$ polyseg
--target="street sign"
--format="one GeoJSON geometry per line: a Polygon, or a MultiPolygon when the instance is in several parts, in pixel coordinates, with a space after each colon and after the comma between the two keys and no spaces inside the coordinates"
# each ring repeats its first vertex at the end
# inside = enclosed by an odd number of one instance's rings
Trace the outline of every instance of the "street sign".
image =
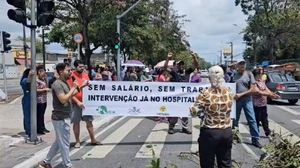
{"type": "Polygon", "coordinates": [[[76,33],[73,38],[76,43],[78,44],[82,43],[83,39],[83,35],[80,33],[76,33]]]}
{"type": "Polygon", "coordinates": [[[230,56],[231,54],[231,48],[227,47],[226,47],[223,52],[223,55],[226,56],[230,56]]]}

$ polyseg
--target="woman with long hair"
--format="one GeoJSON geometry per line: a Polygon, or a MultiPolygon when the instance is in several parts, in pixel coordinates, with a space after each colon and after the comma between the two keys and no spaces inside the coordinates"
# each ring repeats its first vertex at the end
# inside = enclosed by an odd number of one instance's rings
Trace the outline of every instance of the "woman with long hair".
{"type": "Polygon", "coordinates": [[[24,126],[25,134],[30,137],[31,131],[30,133],[31,123],[31,109],[30,102],[31,104],[30,89],[30,84],[35,72],[29,68],[27,68],[23,73],[22,77],[20,81],[20,84],[22,88],[23,92],[22,104],[23,114],[23,124],[24,126]]]}
{"type": "Polygon", "coordinates": [[[190,83],[201,83],[202,81],[202,79],[199,72],[198,68],[194,68],[192,74],[191,72],[191,76],[190,83]]]}
{"type": "Polygon", "coordinates": [[[36,69],[37,75],[36,79],[37,93],[37,132],[38,134],[42,134],[49,133],[50,131],[46,129],[44,119],[45,112],[47,107],[47,92],[51,91],[50,90],[48,87],[48,83],[49,83],[46,75],[45,70],[43,66],[38,66],[36,69]]]}
{"type": "Polygon", "coordinates": [[[96,70],[96,74],[94,80],[101,81],[102,79],[101,71],[101,67],[97,65],[96,70]]]}
{"type": "Polygon", "coordinates": [[[233,136],[231,126],[231,120],[230,115],[234,96],[232,90],[223,86],[224,80],[224,73],[223,69],[219,66],[214,66],[209,69],[209,79],[211,84],[211,88],[205,89],[198,95],[195,104],[190,108],[190,112],[192,116],[203,115],[203,125],[200,131],[200,136],[198,140],[199,146],[199,151],[200,163],[202,168],[214,168],[215,160],[215,156],[217,159],[217,163],[219,168],[231,168],[232,164],[231,159],[231,152],[232,148],[233,136]]]}

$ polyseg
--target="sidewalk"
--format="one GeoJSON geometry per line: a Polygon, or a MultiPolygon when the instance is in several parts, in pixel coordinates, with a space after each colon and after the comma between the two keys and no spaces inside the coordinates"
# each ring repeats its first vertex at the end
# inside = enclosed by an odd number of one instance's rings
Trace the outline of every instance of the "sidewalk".
{"type": "MultiPolygon", "coordinates": [[[[48,147],[53,143],[55,139],[55,135],[53,127],[51,120],[52,102],[52,96],[50,92],[48,95],[48,100],[47,109],[45,115],[45,120],[46,128],[51,132],[44,135],[37,135],[42,138],[43,142],[36,145],[29,143],[25,143],[24,139],[23,118],[23,114],[21,102],[22,98],[20,98],[9,104],[0,104],[0,166],[2,168],[11,168],[18,164],[22,163],[33,156],[40,151],[45,151],[39,154],[41,158],[41,156],[46,155],[47,150],[42,150],[48,147]]],[[[104,117],[95,117],[94,124],[95,129],[99,128],[103,122],[104,117]]],[[[84,122],[81,122],[81,140],[88,135],[85,124],[84,122]]],[[[74,134],[71,128],[71,143],[74,142],[74,134]]],[[[35,163],[40,160],[34,160],[35,163]]],[[[28,163],[25,167],[28,168],[28,163]]]]}

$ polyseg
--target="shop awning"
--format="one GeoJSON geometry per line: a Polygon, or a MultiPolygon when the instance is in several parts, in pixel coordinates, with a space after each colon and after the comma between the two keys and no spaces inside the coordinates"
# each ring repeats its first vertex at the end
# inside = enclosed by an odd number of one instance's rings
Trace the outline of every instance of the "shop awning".
{"type": "MultiPolygon", "coordinates": [[[[15,63],[19,65],[25,65],[26,60],[24,59],[15,59],[15,63]]],[[[31,60],[27,60],[28,65],[31,65],[31,60]]]]}

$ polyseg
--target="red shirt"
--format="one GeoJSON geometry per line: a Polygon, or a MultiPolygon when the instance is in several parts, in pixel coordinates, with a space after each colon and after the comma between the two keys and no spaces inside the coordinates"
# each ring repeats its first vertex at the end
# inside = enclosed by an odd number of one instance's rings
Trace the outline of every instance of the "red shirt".
{"type": "MultiPolygon", "coordinates": [[[[78,82],[78,86],[81,87],[85,81],[89,81],[89,79],[88,75],[84,73],[80,74],[75,73],[77,72],[72,72],[71,77],[72,78],[68,80],[69,85],[72,87],[73,86],[73,82],[72,77],[73,75],[78,82]]],[[[81,102],[82,102],[82,91],[78,92],[80,93],[77,93],[75,97],[81,102]]]]}

